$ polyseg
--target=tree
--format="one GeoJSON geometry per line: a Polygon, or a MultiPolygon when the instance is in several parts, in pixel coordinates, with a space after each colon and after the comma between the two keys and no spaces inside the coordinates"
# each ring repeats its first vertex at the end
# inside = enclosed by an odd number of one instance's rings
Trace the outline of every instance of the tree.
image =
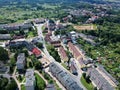
{"type": "Polygon", "coordinates": [[[43,49],[43,44],[39,42],[39,43],[36,44],[37,47],[41,49],[42,47],[43,49]]]}
{"type": "Polygon", "coordinates": [[[16,90],[17,89],[17,85],[15,81],[12,79],[10,83],[7,85],[5,90],[16,90]]]}
{"type": "Polygon", "coordinates": [[[8,79],[6,78],[0,78],[0,86],[1,90],[4,90],[6,85],[8,84],[8,79]]]}
{"type": "Polygon", "coordinates": [[[29,55],[28,50],[22,50],[21,53],[25,53],[25,56],[28,57],[29,55]]]}
{"type": "Polygon", "coordinates": [[[86,82],[91,83],[90,76],[88,76],[84,79],[86,79],[86,82]]]}
{"type": "Polygon", "coordinates": [[[83,77],[86,78],[86,73],[83,73],[83,77]]]}
{"type": "Polygon", "coordinates": [[[29,62],[29,67],[32,68],[33,67],[32,62],[29,62]]]}
{"type": "Polygon", "coordinates": [[[2,47],[0,47],[0,59],[1,61],[5,61],[9,59],[8,53],[7,50],[6,50],[2,47]]]}
{"type": "Polygon", "coordinates": [[[58,53],[55,49],[54,46],[50,45],[47,46],[48,51],[50,54],[57,62],[61,62],[61,61],[60,57],[58,53]]]}
{"type": "Polygon", "coordinates": [[[38,60],[34,63],[35,69],[40,70],[42,70],[42,65],[38,60]]]}

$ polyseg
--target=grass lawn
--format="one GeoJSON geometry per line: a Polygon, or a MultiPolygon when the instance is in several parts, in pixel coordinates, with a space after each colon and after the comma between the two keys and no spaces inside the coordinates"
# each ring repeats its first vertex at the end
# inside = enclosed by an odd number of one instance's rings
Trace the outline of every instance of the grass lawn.
{"type": "Polygon", "coordinates": [[[35,90],[44,90],[46,86],[45,82],[39,75],[35,73],[36,81],[36,87],[37,89],[35,90]]]}
{"type": "Polygon", "coordinates": [[[44,72],[42,72],[42,74],[46,80],[47,80],[49,84],[54,84],[56,89],[57,90],[62,90],[57,84],[55,80],[53,80],[51,76],[48,74],[44,72]]]}
{"type": "Polygon", "coordinates": [[[33,32],[29,32],[28,34],[28,38],[33,37],[34,37],[34,36],[33,32]]]}
{"type": "Polygon", "coordinates": [[[17,79],[20,83],[21,82],[25,79],[25,76],[18,76],[17,79]]]}
{"type": "Polygon", "coordinates": [[[62,66],[68,70],[69,69],[65,63],[61,63],[62,66]]]}
{"type": "Polygon", "coordinates": [[[57,90],[62,90],[57,84],[55,81],[54,82],[56,89],[57,90]]]}
{"type": "Polygon", "coordinates": [[[87,83],[83,76],[82,76],[80,80],[82,84],[86,87],[87,90],[94,90],[94,87],[91,82],[90,84],[88,83],[87,83]]]}
{"type": "Polygon", "coordinates": [[[45,26],[43,24],[42,28],[43,32],[45,30],[45,26]]]}
{"type": "Polygon", "coordinates": [[[21,85],[21,90],[26,90],[25,85],[21,85]]]}

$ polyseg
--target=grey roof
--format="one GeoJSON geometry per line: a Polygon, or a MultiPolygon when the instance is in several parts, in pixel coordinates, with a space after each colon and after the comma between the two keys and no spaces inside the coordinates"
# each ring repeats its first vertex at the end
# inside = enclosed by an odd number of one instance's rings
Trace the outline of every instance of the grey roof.
{"type": "Polygon", "coordinates": [[[23,29],[27,29],[33,26],[31,25],[33,24],[27,23],[22,23],[16,24],[18,23],[14,23],[10,24],[7,24],[2,26],[2,28],[6,29],[7,30],[16,30],[23,29]]]}
{"type": "Polygon", "coordinates": [[[46,86],[46,90],[56,90],[55,86],[53,85],[55,84],[49,84],[46,86]]]}
{"type": "Polygon", "coordinates": [[[102,65],[98,65],[98,69],[104,73],[107,75],[105,76],[107,76],[117,85],[120,83],[114,78],[106,71],[102,65]]]}
{"type": "Polygon", "coordinates": [[[60,81],[67,90],[83,90],[76,82],[76,81],[71,78],[70,74],[61,69],[56,63],[52,62],[50,65],[50,68],[49,69],[52,74],[60,81]]]}
{"type": "Polygon", "coordinates": [[[25,60],[25,54],[24,53],[20,53],[17,58],[17,62],[15,63],[19,64],[23,64],[25,60]]]}
{"type": "Polygon", "coordinates": [[[108,81],[94,68],[89,68],[88,71],[88,73],[87,73],[90,77],[91,81],[95,83],[98,88],[104,90],[114,90],[114,86],[113,88],[108,81]]]}
{"type": "Polygon", "coordinates": [[[27,69],[25,76],[26,76],[26,81],[25,86],[34,86],[35,78],[34,74],[34,70],[32,69],[27,69]]]}
{"type": "Polygon", "coordinates": [[[11,38],[10,34],[0,34],[0,39],[11,39],[11,38]]]}

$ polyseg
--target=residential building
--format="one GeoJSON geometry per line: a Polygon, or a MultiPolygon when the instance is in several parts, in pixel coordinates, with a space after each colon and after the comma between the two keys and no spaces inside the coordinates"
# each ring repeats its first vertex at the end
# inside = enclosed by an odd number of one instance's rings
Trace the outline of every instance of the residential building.
{"type": "Polygon", "coordinates": [[[45,22],[45,19],[43,18],[37,18],[35,19],[29,19],[24,22],[25,23],[29,23],[33,22],[37,24],[40,24],[45,22]]]}
{"type": "Polygon", "coordinates": [[[83,90],[77,83],[74,79],[71,78],[70,74],[63,70],[62,69],[62,68],[57,65],[58,64],[53,62],[49,65],[49,67],[50,65],[49,70],[52,74],[52,75],[56,77],[63,86],[68,90],[83,90]]]}
{"type": "Polygon", "coordinates": [[[48,30],[52,31],[55,30],[56,26],[55,22],[52,20],[48,20],[47,22],[47,26],[48,30]]]}
{"type": "Polygon", "coordinates": [[[54,36],[50,36],[51,41],[49,42],[55,47],[60,47],[61,45],[61,43],[58,37],[54,36]]]}
{"type": "Polygon", "coordinates": [[[7,70],[7,66],[5,66],[0,60],[0,72],[6,72],[7,70]]]}
{"type": "Polygon", "coordinates": [[[32,41],[32,43],[36,44],[37,43],[42,43],[43,42],[43,38],[39,36],[40,37],[35,37],[32,41]]]}
{"type": "Polygon", "coordinates": [[[54,36],[53,37],[51,32],[50,32],[45,36],[45,40],[51,44],[55,47],[60,47],[61,45],[61,43],[59,39],[57,38],[59,37],[54,36]]]}
{"type": "Polygon", "coordinates": [[[49,84],[46,86],[46,90],[56,90],[55,85],[53,84],[49,84]]]}
{"type": "Polygon", "coordinates": [[[76,63],[74,58],[71,58],[70,61],[70,65],[69,63],[71,73],[75,75],[79,73],[77,73],[76,63]]]}
{"type": "Polygon", "coordinates": [[[66,52],[62,46],[60,47],[59,47],[58,51],[62,60],[65,62],[69,61],[68,60],[68,57],[66,52]]]}
{"type": "Polygon", "coordinates": [[[76,32],[75,31],[71,31],[70,34],[72,37],[76,37],[76,32]]]}
{"type": "Polygon", "coordinates": [[[84,62],[83,57],[80,52],[76,47],[76,46],[71,43],[71,42],[68,42],[69,51],[72,53],[76,61],[77,59],[79,63],[81,68],[84,67],[85,67],[85,66],[84,62]]]}
{"type": "Polygon", "coordinates": [[[78,60],[82,58],[82,55],[81,54],[76,47],[77,46],[75,46],[70,42],[68,42],[68,46],[70,51],[73,55],[76,60],[78,60]]]}
{"type": "Polygon", "coordinates": [[[87,76],[90,76],[90,80],[92,81],[93,85],[95,85],[98,89],[103,90],[114,90],[115,88],[110,84],[108,80],[106,80],[104,76],[99,72],[100,71],[95,68],[91,67],[92,68],[88,68],[87,76]]]}
{"type": "Polygon", "coordinates": [[[17,60],[16,65],[18,70],[20,70],[24,69],[25,63],[25,54],[24,53],[20,53],[17,58],[17,60]]]}
{"type": "Polygon", "coordinates": [[[45,41],[50,42],[51,40],[50,36],[52,36],[52,32],[48,32],[45,37],[45,41]]]}
{"type": "Polygon", "coordinates": [[[97,68],[97,69],[99,72],[100,73],[101,73],[104,78],[109,81],[110,84],[115,87],[120,83],[114,78],[106,71],[102,65],[98,65],[97,68]]]}
{"type": "Polygon", "coordinates": [[[17,39],[26,38],[24,37],[26,36],[22,35],[17,36],[19,35],[15,35],[14,34],[13,39],[17,39]]]}
{"type": "Polygon", "coordinates": [[[25,45],[25,41],[11,41],[8,43],[6,43],[6,46],[13,47],[24,46],[25,45]]]}
{"type": "Polygon", "coordinates": [[[24,46],[25,47],[37,57],[41,56],[41,51],[31,43],[30,43],[26,41],[12,41],[7,44],[6,45],[6,46],[13,47],[24,46]]]}
{"type": "Polygon", "coordinates": [[[25,84],[26,90],[35,90],[35,81],[34,70],[32,69],[27,69],[26,74],[25,73],[26,80],[25,84]]]}
{"type": "Polygon", "coordinates": [[[11,24],[7,24],[2,27],[2,28],[6,30],[11,30],[9,31],[14,30],[20,30],[20,29],[24,30],[28,29],[32,27],[32,24],[30,23],[13,23],[11,24]]]}
{"type": "Polygon", "coordinates": [[[39,18],[35,19],[32,21],[37,24],[40,24],[45,22],[45,19],[43,18],[39,19],[39,18]]]}
{"type": "Polygon", "coordinates": [[[0,34],[0,40],[10,40],[11,38],[10,34],[0,34]]]}
{"type": "Polygon", "coordinates": [[[59,24],[56,25],[56,30],[60,30],[64,29],[64,26],[63,25],[59,23],[59,24]]]}
{"type": "Polygon", "coordinates": [[[40,57],[41,56],[41,52],[38,48],[34,47],[36,48],[33,48],[32,52],[36,57],[40,57]]]}

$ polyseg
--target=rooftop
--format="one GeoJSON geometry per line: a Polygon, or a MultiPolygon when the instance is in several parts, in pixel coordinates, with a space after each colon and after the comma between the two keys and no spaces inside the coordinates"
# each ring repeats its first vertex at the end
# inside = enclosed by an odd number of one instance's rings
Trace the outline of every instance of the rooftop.
{"type": "Polygon", "coordinates": [[[65,86],[67,90],[83,90],[77,83],[73,78],[71,78],[70,74],[60,68],[56,63],[52,62],[50,65],[50,68],[49,68],[51,72],[63,85],[64,86],[65,86]]]}
{"type": "Polygon", "coordinates": [[[54,41],[59,41],[59,38],[55,36],[50,36],[51,40],[54,41]]]}
{"type": "Polygon", "coordinates": [[[68,46],[70,50],[72,50],[74,57],[78,57],[82,55],[81,54],[75,46],[70,42],[68,42],[68,46]]]}
{"type": "Polygon", "coordinates": [[[25,86],[33,86],[34,84],[35,78],[34,74],[34,70],[32,69],[27,69],[25,76],[26,76],[26,81],[25,86]]]}
{"type": "Polygon", "coordinates": [[[20,53],[17,58],[17,62],[15,63],[19,64],[23,64],[23,63],[25,60],[25,54],[24,53],[20,53]]]}
{"type": "Polygon", "coordinates": [[[42,53],[41,52],[38,48],[33,48],[32,53],[33,51],[33,55],[34,53],[37,57],[38,56],[42,53]]]}
{"type": "Polygon", "coordinates": [[[0,34],[0,39],[10,39],[11,38],[10,34],[0,34]]]}
{"type": "Polygon", "coordinates": [[[68,57],[63,47],[61,46],[59,49],[59,51],[60,55],[64,58],[68,57]]]}
{"type": "Polygon", "coordinates": [[[114,90],[114,87],[101,75],[96,68],[89,68],[88,70],[88,74],[90,77],[91,81],[95,83],[98,88],[104,90],[114,90]]]}

